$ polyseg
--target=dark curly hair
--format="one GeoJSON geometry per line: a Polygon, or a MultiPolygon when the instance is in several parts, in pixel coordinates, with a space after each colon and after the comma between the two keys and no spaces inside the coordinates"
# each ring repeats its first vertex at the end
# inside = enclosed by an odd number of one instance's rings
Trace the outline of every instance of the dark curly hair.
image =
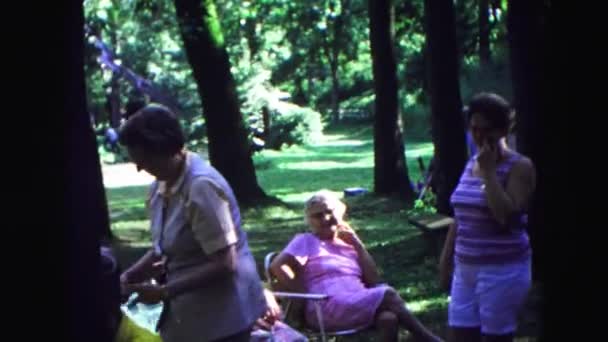
{"type": "Polygon", "coordinates": [[[182,128],[176,116],[171,110],[164,106],[157,104],[149,104],[139,110],[128,119],[119,130],[119,142],[123,145],[129,147],[137,147],[142,149],[147,152],[165,156],[170,156],[179,152],[185,144],[185,140],[182,128]]]}
{"type": "Polygon", "coordinates": [[[504,130],[510,133],[515,123],[515,112],[507,100],[499,95],[492,93],[483,92],[474,95],[467,106],[465,106],[464,112],[467,124],[469,124],[473,114],[479,114],[490,123],[491,128],[495,129],[504,130]]]}

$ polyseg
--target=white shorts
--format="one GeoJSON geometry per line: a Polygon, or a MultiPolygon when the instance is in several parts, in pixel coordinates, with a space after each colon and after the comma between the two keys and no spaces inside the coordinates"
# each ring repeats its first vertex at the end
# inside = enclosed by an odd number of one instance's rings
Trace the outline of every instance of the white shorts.
{"type": "Polygon", "coordinates": [[[448,322],[450,327],[480,327],[483,334],[501,335],[515,332],[517,325],[517,316],[527,296],[531,286],[531,262],[529,258],[525,262],[501,265],[469,265],[456,262],[454,270],[448,314],[448,322]]]}

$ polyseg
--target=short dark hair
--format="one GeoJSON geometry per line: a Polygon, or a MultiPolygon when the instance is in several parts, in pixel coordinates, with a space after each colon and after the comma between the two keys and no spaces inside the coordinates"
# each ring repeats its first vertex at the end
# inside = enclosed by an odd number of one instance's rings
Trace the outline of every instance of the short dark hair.
{"type": "Polygon", "coordinates": [[[491,128],[502,130],[510,131],[514,125],[515,117],[515,112],[507,100],[500,96],[494,93],[482,92],[473,96],[465,110],[466,122],[469,123],[473,114],[479,114],[490,123],[491,128]]]}
{"type": "Polygon", "coordinates": [[[176,116],[171,110],[164,106],[157,104],[149,104],[139,110],[128,119],[119,130],[119,142],[123,145],[129,147],[138,147],[148,152],[165,156],[170,156],[176,154],[183,148],[185,141],[182,128],[176,116]]]}

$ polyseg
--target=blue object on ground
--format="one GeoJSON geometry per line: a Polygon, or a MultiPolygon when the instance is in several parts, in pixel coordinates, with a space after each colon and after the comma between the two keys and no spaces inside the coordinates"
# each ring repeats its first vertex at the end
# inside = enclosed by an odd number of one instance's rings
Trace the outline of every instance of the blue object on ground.
{"type": "Polygon", "coordinates": [[[369,192],[367,189],[359,187],[352,187],[350,188],[345,188],[344,191],[344,197],[352,197],[364,194],[369,192]]]}

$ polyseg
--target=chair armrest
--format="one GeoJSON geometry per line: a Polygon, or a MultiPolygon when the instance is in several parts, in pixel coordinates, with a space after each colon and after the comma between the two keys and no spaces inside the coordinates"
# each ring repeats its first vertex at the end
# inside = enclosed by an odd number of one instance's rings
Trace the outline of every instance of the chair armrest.
{"type": "Polygon", "coordinates": [[[293,298],[297,299],[318,300],[324,300],[330,297],[326,294],[299,293],[287,292],[273,292],[274,296],[278,298],[293,298]]]}
{"type": "Polygon", "coordinates": [[[266,279],[270,285],[272,282],[272,277],[270,271],[270,265],[272,261],[273,258],[279,254],[278,252],[270,252],[265,256],[264,263],[264,268],[266,279]]]}

